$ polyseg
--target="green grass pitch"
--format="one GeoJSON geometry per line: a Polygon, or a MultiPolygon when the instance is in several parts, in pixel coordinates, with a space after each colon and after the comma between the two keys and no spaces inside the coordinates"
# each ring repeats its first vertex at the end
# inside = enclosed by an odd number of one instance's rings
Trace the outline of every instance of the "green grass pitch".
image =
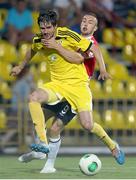
{"type": "Polygon", "coordinates": [[[106,157],[100,156],[100,158],[102,162],[102,167],[101,171],[97,174],[91,177],[85,175],[81,173],[78,167],[78,163],[81,156],[75,156],[77,157],[71,156],[66,157],[64,156],[60,156],[57,158],[56,165],[57,172],[52,174],[41,174],[39,173],[42,168],[43,168],[45,160],[35,160],[29,163],[20,163],[17,158],[19,157],[15,156],[0,156],[0,179],[122,179],[135,179],[136,177],[136,158],[135,156],[131,157],[126,157],[126,161],[125,165],[122,166],[118,165],[112,157],[106,157]]]}

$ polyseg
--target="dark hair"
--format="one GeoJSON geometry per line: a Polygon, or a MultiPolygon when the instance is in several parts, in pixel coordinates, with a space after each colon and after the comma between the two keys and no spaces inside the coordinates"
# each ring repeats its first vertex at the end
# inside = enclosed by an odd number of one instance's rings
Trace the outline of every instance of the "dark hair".
{"type": "Polygon", "coordinates": [[[92,12],[89,12],[83,15],[89,15],[95,17],[97,20],[97,18],[96,14],[92,12]]]}
{"type": "Polygon", "coordinates": [[[51,10],[46,10],[48,11],[44,11],[44,12],[39,14],[38,21],[39,26],[41,22],[45,22],[49,23],[49,22],[54,26],[56,26],[57,22],[57,16],[56,12],[51,10]]]}

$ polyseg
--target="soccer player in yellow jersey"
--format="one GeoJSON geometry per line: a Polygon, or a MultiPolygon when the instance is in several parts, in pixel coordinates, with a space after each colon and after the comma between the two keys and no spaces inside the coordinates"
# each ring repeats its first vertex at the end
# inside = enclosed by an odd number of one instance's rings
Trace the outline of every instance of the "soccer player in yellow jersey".
{"type": "MultiPolygon", "coordinates": [[[[93,123],[92,118],[90,114],[91,109],[91,94],[88,85],[88,77],[85,68],[83,64],[83,57],[76,51],[80,51],[84,52],[90,49],[94,54],[97,59],[98,55],[92,45],[93,44],[76,33],[66,28],[56,28],[56,15],[53,11],[49,11],[44,14],[39,16],[38,21],[41,30],[41,34],[35,37],[33,42],[31,51],[28,52],[25,61],[20,65],[12,69],[12,74],[15,75],[19,74],[24,67],[29,61],[36,52],[40,50],[44,52],[45,56],[47,58],[50,65],[51,77],[51,82],[44,85],[30,95],[29,107],[33,122],[35,126],[36,131],[41,141],[41,144],[33,144],[32,147],[33,150],[41,152],[48,153],[49,151],[46,135],[44,117],[40,104],[44,102],[47,103],[53,103],[64,98],[71,104],[72,108],[78,112],[81,124],[85,129],[89,130],[94,133],[100,137],[105,137],[105,143],[110,143],[111,149],[115,148],[115,143],[112,142],[102,128],[97,123],[93,123]]],[[[101,74],[102,78],[107,78],[108,76],[103,62],[99,64],[101,68],[101,74]]]]}
{"type": "Polygon", "coordinates": [[[90,123],[90,130],[92,127],[90,116],[91,104],[91,95],[88,84],[88,77],[86,73],[86,70],[83,63],[84,58],[80,54],[76,52],[80,49],[82,52],[87,51],[91,47],[92,43],[74,32],[66,28],[60,28],[56,26],[57,20],[57,16],[55,12],[51,11],[48,11],[38,17],[38,23],[42,33],[34,38],[31,50],[27,52],[26,58],[20,65],[12,69],[12,75],[17,75],[31,59],[35,55],[37,51],[42,50],[50,66],[51,78],[51,82],[43,85],[44,86],[40,87],[30,95],[29,102],[29,106],[30,112],[37,134],[41,141],[41,144],[35,145],[31,148],[37,151],[41,151],[48,154],[49,150],[45,131],[45,125],[44,116],[41,107],[41,103],[52,103],[61,100],[64,96],[71,105],[73,109],[77,110],[83,122],[86,118],[90,123]],[[71,50],[71,53],[68,51],[71,50]]]}

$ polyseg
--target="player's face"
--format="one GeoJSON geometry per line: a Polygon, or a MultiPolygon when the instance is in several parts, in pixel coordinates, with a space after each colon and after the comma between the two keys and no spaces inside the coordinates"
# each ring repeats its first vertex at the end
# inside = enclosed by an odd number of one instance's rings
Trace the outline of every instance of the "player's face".
{"type": "Polygon", "coordinates": [[[89,35],[93,34],[97,27],[97,19],[93,16],[89,15],[85,15],[82,19],[81,26],[80,25],[82,35],[89,35]]]}
{"type": "Polygon", "coordinates": [[[40,28],[43,38],[48,40],[49,39],[53,37],[55,33],[56,27],[57,26],[54,27],[51,23],[41,22],[40,24],[40,28]]]}

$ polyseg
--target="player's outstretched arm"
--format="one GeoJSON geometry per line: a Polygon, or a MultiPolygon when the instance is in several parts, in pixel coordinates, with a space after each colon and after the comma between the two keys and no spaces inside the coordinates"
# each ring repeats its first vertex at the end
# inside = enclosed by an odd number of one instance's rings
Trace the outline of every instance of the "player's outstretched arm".
{"type": "Polygon", "coordinates": [[[43,39],[42,41],[43,45],[47,47],[47,48],[51,48],[56,49],[59,53],[61,55],[65,58],[68,62],[77,64],[81,64],[84,60],[83,56],[79,53],[71,50],[69,50],[65,48],[59,43],[57,43],[54,37],[48,40],[43,39]]]}
{"type": "Polygon", "coordinates": [[[96,46],[93,44],[90,49],[93,53],[99,65],[100,70],[100,74],[98,78],[98,80],[102,79],[103,80],[110,78],[111,80],[111,76],[106,70],[106,69],[103,57],[100,49],[99,46],[96,46]]]}
{"type": "Polygon", "coordinates": [[[10,75],[16,76],[20,74],[24,68],[36,53],[36,52],[31,49],[30,48],[27,52],[24,60],[21,64],[16,66],[12,68],[10,75]]]}

